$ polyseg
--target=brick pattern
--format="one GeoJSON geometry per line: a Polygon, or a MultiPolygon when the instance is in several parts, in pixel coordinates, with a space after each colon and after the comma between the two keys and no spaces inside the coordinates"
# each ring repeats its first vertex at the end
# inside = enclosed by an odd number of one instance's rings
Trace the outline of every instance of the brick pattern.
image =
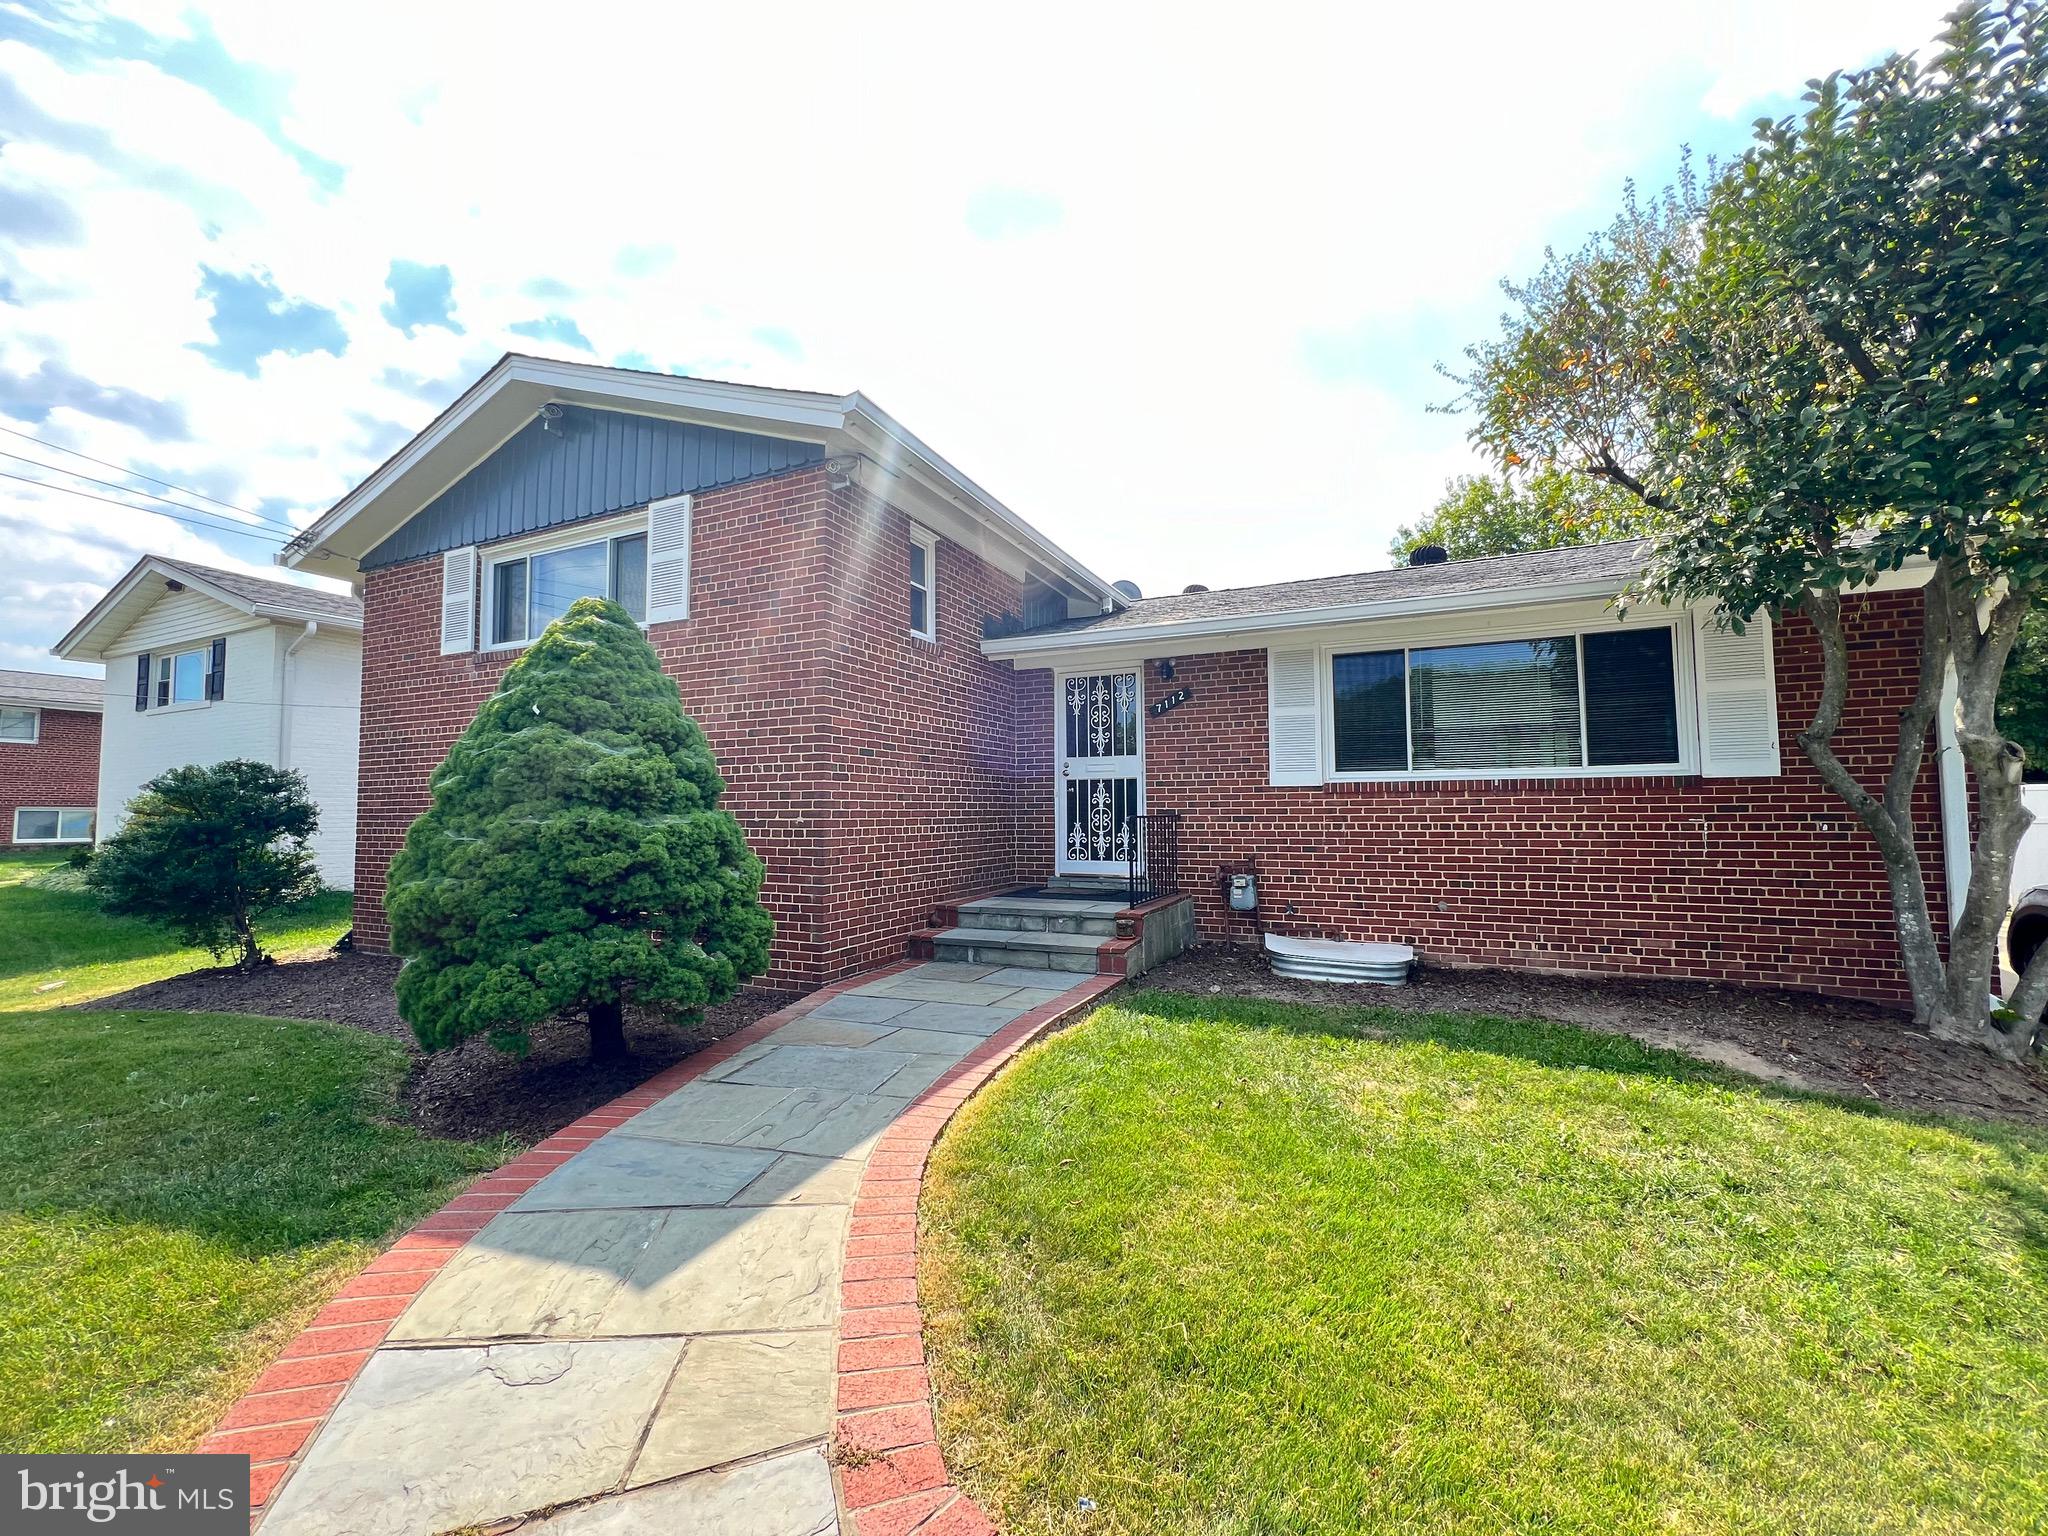
{"type": "MultiPolygon", "coordinates": [[[[1869,836],[1813,770],[1793,739],[1818,698],[1821,659],[1811,626],[1797,619],[1775,629],[1784,774],[1776,779],[1708,779],[1695,776],[1269,786],[1264,650],[1177,656],[1173,683],[1144,668],[1148,703],[1173,687],[1191,687],[1192,701],[1147,723],[1148,806],[1182,812],[1182,877],[1204,938],[1256,939],[1250,923],[1227,912],[1217,878],[1224,865],[1256,857],[1265,921],[1276,933],[1412,943],[1428,961],[1585,973],[1677,977],[1799,989],[1898,1003],[1908,997],[1883,867],[1869,836]]],[[[1881,785],[1917,665],[1919,596],[1901,593],[1852,601],[1847,618],[1857,674],[1837,747],[1865,783],[1881,785]]],[[[1914,805],[1936,928],[1946,932],[1937,779],[1931,756],[1914,805]]],[[[1026,822],[1051,825],[1050,772],[1042,767],[1026,822]]],[[[1050,708],[1050,673],[1030,673],[1050,708]]]]}
{"type": "Polygon", "coordinates": [[[956,1485],[939,1450],[916,1280],[917,1206],[931,1148],[953,1114],[1022,1048],[1068,1019],[1088,1011],[1121,980],[1101,975],[1027,1013],[993,1035],[926,1091],[883,1133],[869,1158],[851,1215],[842,1293],[834,1456],[844,1532],[864,1536],[992,1536],[998,1527],[982,1508],[956,1485]]]}
{"type": "MultiPolygon", "coordinates": [[[[908,634],[908,520],[900,511],[813,468],[700,495],[693,501],[692,618],[651,627],[648,636],[712,744],[729,785],[727,802],[768,867],[763,899],[777,922],[771,982],[810,987],[902,953],[903,938],[936,898],[1009,883],[1015,855],[1016,805],[1022,795],[1009,719],[1014,673],[980,655],[982,617],[1019,608],[1017,584],[954,543],[939,546],[936,644],[908,634]]],[[[386,873],[410,823],[428,805],[427,779],[517,653],[439,654],[439,556],[367,573],[355,917],[357,942],[381,950],[390,940],[381,902],[386,873]]]]}
{"type": "Polygon", "coordinates": [[[102,717],[98,712],[42,708],[37,743],[0,743],[0,846],[12,845],[15,811],[22,806],[88,809],[97,807],[102,717]]]}
{"type": "Polygon", "coordinates": [[[196,1449],[201,1452],[244,1453],[252,1456],[250,1508],[256,1523],[348,1387],[412,1299],[495,1216],[576,1153],[710,1069],[726,1061],[841,992],[911,967],[907,961],[829,986],[755,1022],[648,1079],[638,1087],[574,1121],[513,1160],[484,1175],[407,1232],[340,1289],[255,1381],[196,1449]]]}

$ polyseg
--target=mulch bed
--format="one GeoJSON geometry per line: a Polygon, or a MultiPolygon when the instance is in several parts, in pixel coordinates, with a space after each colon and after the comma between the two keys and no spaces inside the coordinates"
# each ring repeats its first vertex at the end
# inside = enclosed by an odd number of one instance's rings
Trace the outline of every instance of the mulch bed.
{"type": "Polygon", "coordinates": [[[630,1055],[619,1062],[595,1064],[588,1061],[588,1031],[579,1021],[555,1021],[532,1030],[532,1049],[523,1057],[508,1055],[481,1038],[433,1055],[421,1052],[396,1008],[394,985],[400,962],[395,957],[347,951],[313,960],[278,963],[244,975],[227,968],[196,971],[78,1006],[91,1009],[157,1009],[233,1013],[337,1022],[402,1041],[416,1056],[403,1092],[415,1126],[431,1136],[483,1141],[503,1134],[522,1142],[536,1142],[676,1062],[792,1001],[794,994],[750,989],[688,1024],[677,1024],[654,1010],[628,1008],[626,1032],[630,1055]]]}
{"type": "Polygon", "coordinates": [[[1211,993],[1326,1005],[1377,1006],[1417,1013],[1449,1012],[1552,1020],[1636,1038],[1785,1084],[1917,1112],[1954,1114],[2048,1125],[2048,1076],[2038,1066],[2004,1063],[1975,1048],[1938,1042],[1913,1027],[1909,1016],[1883,1007],[1785,991],[1768,991],[1691,982],[1572,977],[1492,970],[1425,969],[1409,986],[1394,988],[1306,982],[1280,977],[1244,946],[1204,945],[1147,973],[1137,985],[1197,994],[1211,993]]]}

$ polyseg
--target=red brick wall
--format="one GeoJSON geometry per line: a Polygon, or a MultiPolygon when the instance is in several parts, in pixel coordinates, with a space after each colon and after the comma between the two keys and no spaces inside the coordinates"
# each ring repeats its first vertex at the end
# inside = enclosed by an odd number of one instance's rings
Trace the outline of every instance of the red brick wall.
{"type": "MultiPolygon", "coordinates": [[[[1193,688],[1192,701],[1147,723],[1148,808],[1183,812],[1183,876],[1205,937],[1248,936],[1246,923],[1230,924],[1216,881],[1223,863],[1256,857],[1267,924],[1277,933],[1413,943],[1427,960],[1565,971],[1683,977],[1787,987],[1897,1002],[1907,996],[1881,862],[1868,835],[1818,778],[1793,740],[1819,693],[1820,661],[1811,626],[1796,620],[1776,630],[1784,773],[1777,779],[1640,778],[1268,786],[1265,651],[1175,657],[1178,676],[1168,685],[1146,668],[1147,701],[1178,685],[1193,688]]],[[[1910,693],[1917,659],[1918,596],[1875,597],[1850,605],[1855,687],[1838,745],[1845,762],[1875,788],[1889,763],[1897,709],[1910,693]]],[[[1937,779],[1931,755],[1917,801],[1927,881],[1945,932],[1937,779]]],[[[1049,775],[1043,775],[1031,814],[1050,825],[1049,775]]],[[[1049,708],[1049,672],[1030,673],[1049,708]]]]}
{"type": "MultiPolygon", "coordinates": [[[[730,786],[727,801],[768,870],[763,896],[778,925],[770,980],[809,986],[903,952],[905,939],[937,900],[1008,882],[1014,855],[1017,781],[1008,722],[1012,675],[979,655],[981,617],[1018,607],[1015,585],[956,545],[940,545],[937,645],[908,635],[908,520],[856,490],[833,491],[817,467],[697,496],[693,507],[692,618],[651,628],[649,637],[711,743],[730,786]]],[[[367,573],[356,914],[357,940],[374,949],[389,943],[381,899],[389,863],[427,799],[427,778],[517,653],[438,654],[439,556],[367,573]]]]}
{"type": "Polygon", "coordinates": [[[15,810],[20,807],[96,808],[102,716],[93,712],[44,708],[41,712],[39,739],[36,744],[0,743],[0,845],[12,841],[15,810]]]}

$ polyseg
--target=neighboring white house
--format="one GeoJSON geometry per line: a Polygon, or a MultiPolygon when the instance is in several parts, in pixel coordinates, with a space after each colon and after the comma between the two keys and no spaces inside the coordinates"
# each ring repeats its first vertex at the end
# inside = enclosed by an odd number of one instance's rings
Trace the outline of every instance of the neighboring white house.
{"type": "Polygon", "coordinates": [[[66,660],[105,663],[107,677],[98,792],[98,832],[102,838],[118,830],[127,804],[144,782],[172,766],[246,758],[300,771],[320,808],[320,828],[313,845],[322,879],[333,887],[353,886],[362,642],[362,604],[351,596],[155,556],[144,556],[52,650],[66,660]]]}

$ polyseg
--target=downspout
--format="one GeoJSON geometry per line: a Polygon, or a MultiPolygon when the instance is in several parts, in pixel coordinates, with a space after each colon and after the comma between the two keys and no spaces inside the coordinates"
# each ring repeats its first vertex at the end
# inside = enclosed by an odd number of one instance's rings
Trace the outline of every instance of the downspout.
{"type": "Polygon", "coordinates": [[[292,716],[291,693],[292,660],[303,645],[318,635],[318,621],[305,621],[303,629],[285,648],[280,667],[279,718],[277,765],[281,769],[290,767],[291,723],[292,716]]]}
{"type": "Polygon", "coordinates": [[[1936,737],[1938,753],[1938,782],[1949,927],[1953,931],[1967,896],[1973,869],[1966,770],[1958,745],[1956,723],[1959,690],[1956,672],[1951,664],[1944,679],[1936,719],[1936,737]]]}

